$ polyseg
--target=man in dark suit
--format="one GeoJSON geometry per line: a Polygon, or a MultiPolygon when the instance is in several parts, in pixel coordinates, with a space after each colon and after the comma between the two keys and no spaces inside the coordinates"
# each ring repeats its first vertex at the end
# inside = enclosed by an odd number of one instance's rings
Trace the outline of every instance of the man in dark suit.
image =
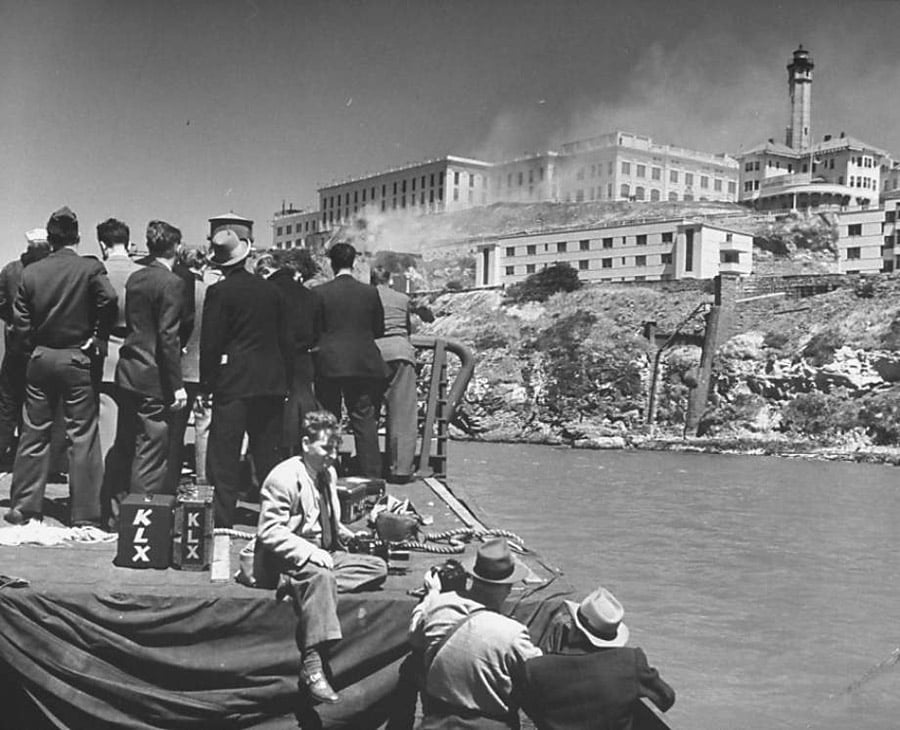
{"type": "Polygon", "coordinates": [[[224,279],[207,289],[203,310],[200,341],[200,384],[203,391],[212,394],[213,404],[208,456],[208,478],[215,487],[215,523],[221,527],[233,527],[240,482],[240,451],[244,432],[248,434],[251,453],[260,482],[281,459],[281,442],[284,400],[287,390],[286,374],[291,372],[289,345],[282,298],[273,284],[249,273],[244,266],[252,242],[228,227],[222,227],[212,237],[209,261],[223,271],[224,279]]]}
{"type": "Polygon", "coordinates": [[[52,253],[44,259],[25,268],[13,308],[13,327],[26,352],[30,352],[26,374],[27,382],[23,429],[17,452],[10,495],[11,506],[4,519],[18,525],[32,518],[40,519],[49,466],[50,440],[56,406],[62,399],[69,443],[70,520],[73,525],[99,525],[102,461],[98,431],[98,405],[91,375],[94,354],[104,355],[115,310],[116,297],[102,264],[95,258],[79,257],[75,249],[79,241],[77,217],[67,206],[51,215],[46,227],[52,253]]]}
{"type": "Polygon", "coordinates": [[[27,359],[14,335],[12,325],[12,307],[25,266],[45,258],[50,252],[46,229],[33,229],[26,232],[27,247],[20,257],[9,263],[0,270],[0,318],[5,324],[5,350],[0,375],[0,465],[10,470],[16,452],[16,432],[22,431],[22,408],[25,398],[26,383],[25,374],[27,359]]]}
{"type": "Polygon", "coordinates": [[[174,413],[185,407],[187,397],[182,378],[180,329],[183,304],[183,281],[171,271],[181,239],[180,230],[163,221],[153,220],[147,226],[146,241],[150,256],[148,263],[130,275],[125,286],[126,336],[120,350],[115,373],[116,392],[119,409],[115,442],[107,455],[104,483],[104,520],[110,529],[115,529],[119,502],[124,493],[153,495],[164,492],[169,447],[168,430],[174,413]]]}
{"type": "Polygon", "coordinates": [[[328,252],[335,279],[315,288],[315,347],[316,395],[320,403],[340,420],[342,400],[346,402],[351,428],[354,434],[359,473],[364,476],[381,477],[381,457],[377,432],[377,409],[389,371],[374,340],[384,335],[384,313],[377,289],[355,279],[352,273],[356,252],[351,244],[335,243],[328,252]]]}
{"type": "Polygon", "coordinates": [[[295,274],[278,255],[278,251],[260,257],[255,264],[256,273],[274,284],[282,294],[293,352],[292,359],[293,371],[289,375],[289,391],[284,410],[283,442],[287,456],[300,453],[300,425],[305,414],[317,410],[318,406],[313,390],[314,376],[313,360],[310,351],[313,341],[314,330],[313,323],[315,295],[295,278],[295,274]]]}
{"type": "Polygon", "coordinates": [[[639,648],[627,648],[629,630],[623,622],[624,608],[608,590],[600,586],[579,604],[566,600],[551,621],[546,638],[539,642],[545,654],[526,661],[524,686],[520,690],[526,711],[540,730],[589,730],[593,728],[613,728],[617,730],[630,730],[638,699],[649,698],[663,712],[674,704],[675,692],[647,662],[646,654],[639,648]]]}

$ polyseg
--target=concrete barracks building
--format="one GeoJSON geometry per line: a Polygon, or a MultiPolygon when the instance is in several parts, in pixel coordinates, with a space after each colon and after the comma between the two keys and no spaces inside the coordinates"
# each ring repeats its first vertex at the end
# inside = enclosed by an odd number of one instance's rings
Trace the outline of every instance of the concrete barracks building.
{"type": "Polygon", "coordinates": [[[721,273],[750,274],[752,267],[753,235],[712,223],[676,219],[623,223],[602,227],[594,226],[547,232],[501,236],[472,243],[476,251],[476,283],[480,287],[514,284],[552,264],[565,263],[575,268],[583,281],[647,281],[691,278],[710,279],[721,273]]]}

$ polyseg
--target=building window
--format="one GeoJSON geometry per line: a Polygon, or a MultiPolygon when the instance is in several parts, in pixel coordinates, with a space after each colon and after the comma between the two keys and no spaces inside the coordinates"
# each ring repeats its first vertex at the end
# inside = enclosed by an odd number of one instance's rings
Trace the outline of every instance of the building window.
{"type": "Polygon", "coordinates": [[[454,188],[453,193],[453,200],[458,202],[459,198],[459,190],[458,188],[454,188]]]}
{"type": "Polygon", "coordinates": [[[891,223],[895,222],[896,216],[896,211],[885,211],[885,222],[891,223]]]}
{"type": "Polygon", "coordinates": [[[635,267],[646,267],[646,255],[640,255],[635,257],[635,267]]]}
{"type": "Polygon", "coordinates": [[[722,190],[722,180],[720,179],[715,179],[714,182],[714,191],[717,192],[721,192],[722,190]]]}
{"type": "Polygon", "coordinates": [[[650,198],[651,202],[656,202],[660,201],[661,197],[661,192],[657,189],[651,189],[650,198]]]}
{"type": "Polygon", "coordinates": [[[642,164],[636,164],[636,176],[642,178],[646,177],[646,166],[642,164]]]}
{"type": "Polygon", "coordinates": [[[862,236],[862,224],[850,224],[848,227],[848,236],[862,236]]]}
{"type": "Polygon", "coordinates": [[[857,260],[861,258],[861,247],[851,247],[847,249],[847,260],[857,260]]]}
{"type": "Polygon", "coordinates": [[[588,270],[589,266],[589,261],[587,260],[579,260],[579,269],[582,270],[588,270]]]}
{"type": "Polygon", "coordinates": [[[622,174],[629,175],[630,175],[631,170],[630,169],[630,162],[623,161],[621,164],[621,170],[622,174]]]}
{"type": "Polygon", "coordinates": [[[579,188],[576,192],[576,202],[584,202],[584,190],[579,188]]]}
{"type": "Polygon", "coordinates": [[[661,168],[653,167],[651,170],[651,179],[657,181],[661,180],[661,168]]]}
{"type": "Polygon", "coordinates": [[[515,270],[515,266],[506,266],[505,268],[505,272],[507,276],[511,276],[514,275],[515,270]]]}
{"type": "Polygon", "coordinates": [[[645,189],[641,186],[637,186],[635,189],[635,199],[642,202],[645,198],[645,189]]]}
{"type": "Polygon", "coordinates": [[[459,185],[460,179],[460,173],[456,170],[454,173],[454,185],[459,185]]]}
{"type": "Polygon", "coordinates": [[[606,269],[611,268],[612,268],[613,260],[611,257],[607,257],[602,259],[602,268],[606,269]]]}
{"type": "Polygon", "coordinates": [[[727,264],[739,264],[739,252],[735,251],[723,251],[720,255],[720,263],[727,264]]]}
{"type": "Polygon", "coordinates": [[[527,250],[526,248],[527,255],[536,255],[536,245],[527,245],[527,250]]]}
{"type": "Polygon", "coordinates": [[[709,180],[708,176],[701,176],[700,179],[700,185],[701,189],[708,189],[709,185],[709,180]]]}
{"type": "Polygon", "coordinates": [[[613,246],[613,237],[606,237],[602,239],[602,249],[611,249],[613,246]]]}
{"type": "Polygon", "coordinates": [[[620,190],[620,197],[628,199],[630,196],[630,186],[627,184],[622,184],[620,190]]]}
{"type": "Polygon", "coordinates": [[[577,170],[576,175],[576,179],[580,181],[584,179],[585,175],[585,169],[582,167],[577,170]]]}
{"type": "Polygon", "coordinates": [[[506,247],[506,256],[509,257],[514,257],[515,255],[515,247],[511,246],[510,247],[506,247]]]}
{"type": "Polygon", "coordinates": [[[276,234],[277,236],[281,236],[283,232],[283,228],[281,227],[277,227],[276,230],[276,234]]]}
{"type": "Polygon", "coordinates": [[[579,247],[580,251],[589,251],[590,249],[590,243],[588,239],[584,239],[579,241],[579,247]]]}
{"type": "Polygon", "coordinates": [[[638,234],[636,237],[636,245],[643,246],[647,245],[647,234],[638,234]]]}
{"type": "Polygon", "coordinates": [[[729,181],[728,184],[728,193],[732,195],[736,193],[736,183],[733,181],[729,181]]]}
{"type": "Polygon", "coordinates": [[[527,274],[531,274],[535,273],[536,269],[536,268],[535,264],[527,264],[526,267],[526,272],[527,274]]]}
{"type": "Polygon", "coordinates": [[[661,239],[662,243],[672,243],[674,239],[674,234],[670,231],[668,232],[663,232],[661,235],[661,239]]]}
{"type": "Polygon", "coordinates": [[[678,183],[679,179],[679,174],[677,170],[671,170],[670,173],[670,182],[673,183],[678,183]]]}
{"type": "Polygon", "coordinates": [[[672,258],[673,258],[671,253],[665,253],[661,255],[661,263],[664,265],[672,265],[672,258]]]}
{"type": "Polygon", "coordinates": [[[685,173],[685,185],[689,187],[693,185],[693,177],[694,177],[692,173],[685,173]]]}
{"type": "Polygon", "coordinates": [[[523,172],[519,171],[517,175],[517,183],[520,188],[524,183],[524,176],[523,172]]]}
{"type": "Polygon", "coordinates": [[[673,202],[677,202],[678,198],[678,196],[677,192],[670,192],[668,195],[668,201],[673,202]]]}
{"type": "Polygon", "coordinates": [[[693,253],[694,233],[694,229],[689,228],[685,230],[685,271],[693,271],[693,253]]]}
{"type": "Polygon", "coordinates": [[[557,253],[565,253],[567,250],[567,242],[563,241],[557,243],[557,253]]]}

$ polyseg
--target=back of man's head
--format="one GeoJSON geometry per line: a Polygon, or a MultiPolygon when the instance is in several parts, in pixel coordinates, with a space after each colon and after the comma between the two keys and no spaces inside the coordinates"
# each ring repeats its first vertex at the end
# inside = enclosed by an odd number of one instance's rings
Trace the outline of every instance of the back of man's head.
{"type": "Polygon", "coordinates": [[[108,248],[118,245],[127,247],[130,241],[130,230],[127,224],[115,218],[109,218],[98,224],[96,228],[97,238],[102,245],[108,248]]]}
{"type": "Polygon", "coordinates": [[[170,258],[174,257],[176,249],[181,242],[181,231],[177,228],[164,221],[157,220],[153,220],[148,223],[146,234],[146,240],[148,251],[154,257],[170,258]]]}
{"type": "Polygon", "coordinates": [[[51,214],[46,227],[48,241],[52,250],[57,250],[65,246],[78,244],[80,240],[77,215],[66,206],[64,206],[51,214]]]}
{"type": "Polygon", "coordinates": [[[348,243],[341,242],[333,244],[328,252],[332,268],[334,272],[347,269],[352,269],[355,259],[357,253],[354,247],[348,243]]]}
{"type": "Polygon", "coordinates": [[[50,252],[50,245],[47,239],[47,230],[39,227],[26,232],[26,249],[20,257],[21,263],[25,266],[45,258],[50,252]]]}
{"type": "Polygon", "coordinates": [[[390,271],[385,267],[380,265],[373,267],[370,271],[370,283],[375,286],[382,285],[388,285],[391,283],[392,275],[390,271]]]}

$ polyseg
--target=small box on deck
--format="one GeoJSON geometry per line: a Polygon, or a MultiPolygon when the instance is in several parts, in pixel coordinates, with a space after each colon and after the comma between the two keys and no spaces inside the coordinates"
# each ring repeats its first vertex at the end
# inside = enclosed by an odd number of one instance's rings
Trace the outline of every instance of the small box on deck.
{"type": "Polygon", "coordinates": [[[179,496],[175,516],[174,532],[172,552],[172,566],[184,570],[202,571],[209,569],[213,556],[214,517],[213,502],[213,488],[204,486],[197,486],[179,496]]]}
{"type": "Polygon", "coordinates": [[[348,524],[363,518],[375,503],[385,492],[385,483],[383,479],[363,477],[348,477],[337,479],[337,491],[341,506],[341,522],[348,524]]]}
{"type": "Polygon", "coordinates": [[[175,499],[172,495],[129,495],[123,499],[120,506],[117,553],[114,564],[120,567],[139,568],[168,568],[171,561],[171,554],[175,499]]]}

